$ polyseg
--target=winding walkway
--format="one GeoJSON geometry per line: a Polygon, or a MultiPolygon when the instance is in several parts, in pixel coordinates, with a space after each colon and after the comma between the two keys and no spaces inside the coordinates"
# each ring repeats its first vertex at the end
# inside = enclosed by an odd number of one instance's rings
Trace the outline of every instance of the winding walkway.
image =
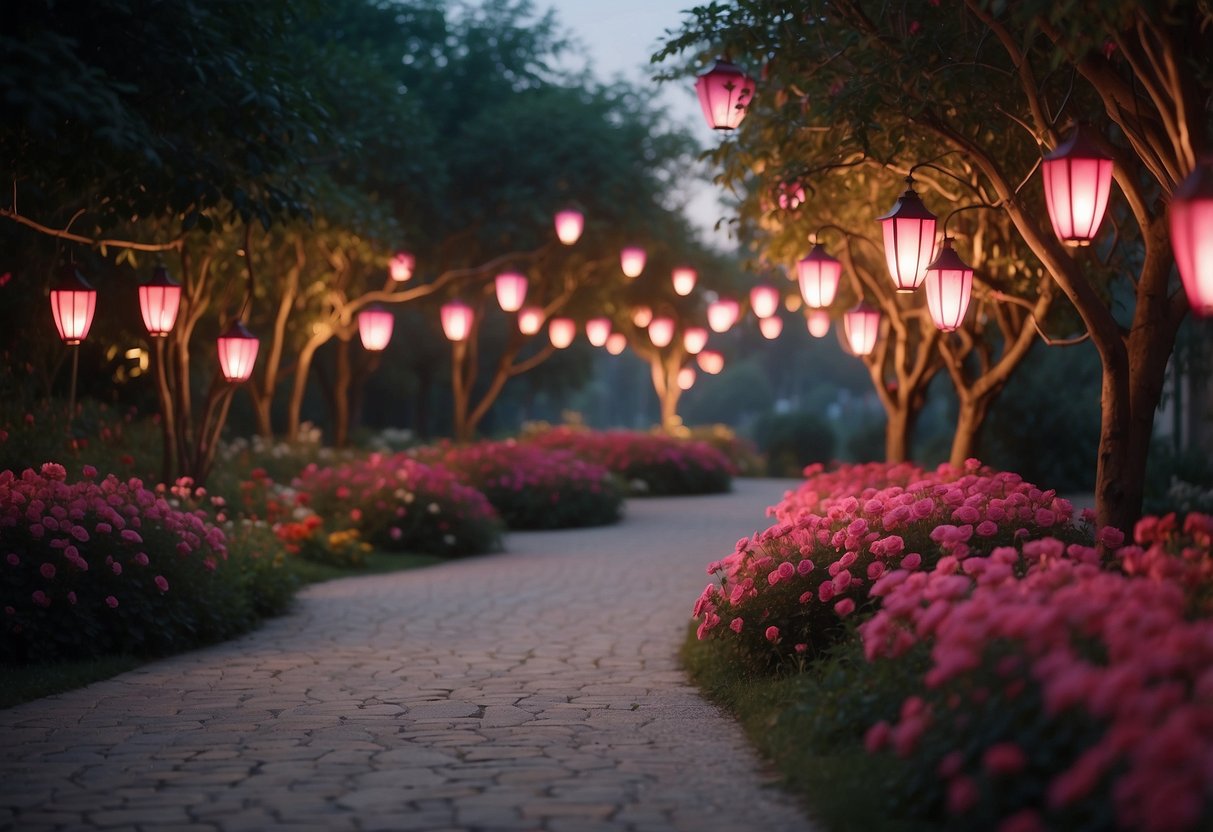
{"type": "Polygon", "coordinates": [[[265,830],[606,830],[726,832],[811,829],[801,810],[772,785],[735,723],[696,695],[675,659],[691,604],[706,581],[704,564],[729,551],[736,539],[766,525],[762,510],[781,496],[787,481],[740,480],[733,495],[630,501],[622,524],[600,529],[508,535],[508,553],[410,572],[346,579],[310,587],[289,614],[234,642],[164,660],[91,687],[0,712],[0,829],[265,830]]]}

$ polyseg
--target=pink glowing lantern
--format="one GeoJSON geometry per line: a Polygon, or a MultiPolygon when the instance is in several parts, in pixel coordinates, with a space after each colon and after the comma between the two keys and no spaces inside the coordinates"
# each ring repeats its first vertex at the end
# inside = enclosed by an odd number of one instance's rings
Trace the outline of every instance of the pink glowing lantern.
{"type": "Polygon", "coordinates": [[[497,299],[502,310],[506,312],[515,312],[522,308],[527,294],[528,280],[524,275],[514,272],[505,272],[497,275],[495,279],[495,287],[497,299]]]}
{"type": "Polygon", "coordinates": [[[532,306],[523,308],[519,311],[518,318],[518,324],[520,332],[525,335],[534,335],[538,333],[541,328],[546,316],[542,308],[532,306]]]}
{"type": "Polygon", "coordinates": [[[675,322],[672,318],[666,317],[655,317],[650,322],[648,326],[648,332],[650,340],[655,347],[662,348],[667,346],[672,342],[675,332],[675,322]]]}
{"type": "Polygon", "coordinates": [[[458,300],[453,300],[441,306],[440,312],[441,324],[445,335],[451,342],[461,342],[466,340],[470,334],[474,317],[474,310],[467,304],[458,300]]]}
{"type": "Polygon", "coordinates": [[[566,207],[555,214],[554,220],[557,237],[563,245],[574,245],[580,238],[584,229],[584,214],[573,207],[566,207]]]}
{"type": "Polygon", "coordinates": [[[844,314],[844,332],[851,351],[858,356],[865,356],[870,354],[874,349],[880,326],[880,312],[865,302],[861,300],[858,305],[844,314]]]}
{"type": "Polygon", "coordinates": [[[673,269],[671,278],[674,290],[679,296],[686,296],[690,294],[697,282],[697,272],[692,268],[683,266],[673,269]]]}
{"type": "Polygon", "coordinates": [[[940,254],[928,267],[925,282],[929,314],[938,329],[945,332],[952,332],[959,328],[963,322],[970,300],[974,274],[973,269],[963,262],[953,247],[953,238],[945,237],[940,254]]]}
{"type": "Polygon", "coordinates": [[[381,306],[373,305],[359,312],[357,320],[361,342],[367,351],[383,351],[390,341],[394,326],[394,317],[391,312],[381,306]]]}
{"type": "Polygon", "coordinates": [[[776,198],[779,209],[794,211],[806,202],[806,193],[804,187],[798,182],[782,182],[776,188],[776,198]]]}
{"type": "Polygon", "coordinates": [[[778,310],[781,298],[779,290],[772,286],[765,284],[760,284],[752,288],[750,294],[750,301],[751,307],[757,318],[764,319],[774,315],[778,310]]]}
{"type": "Polygon", "coordinates": [[[173,328],[178,314],[181,296],[181,286],[170,278],[165,266],[157,265],[154,269],[152,279],[140,286],[138,292],[141,314],[147,330],[152,337],[165,337],[173,328]]]}
{"type": "Polygon", "coordinates": [[[824,337],[828,334],[831,324],[831,319],[828,313],[823,309],[813,309],[808,312],[806,316],[807,327],[809,332],[813,337],[820,338],[824,337]]]}
{"type": "Polygon", "coordinates": [[[676,380],[679,388],[684,391],[689,390],[694,384],[696,380],[696,371],[691,367],[687,366],[680,369],[677,375],[676,380]]]}
{"type": "Polygon", "coordinates": [[[1063,243],[1073,246],[1088,246],[1097,233],[1108,204],[1113,170],[1113,161],[1086,136],[1081,128],[1077,128],[1070,137],[1045,157],[1041,166],[1048,212],[1056,235],[1063,243]]]}
{"type": "Polygon", "coordinates": [[[797,274],[801,294],[807,306],[817,309],[829,306],[834,300],[841,276],[842,264],[827,253],[822,245],[815,244],[809,254],[797,262],[797,274]]]}
{"type": "Polygon", "coordinates": [[[709,333],[707,329],[700,327],[690,327],[685,330],[683,336],[683,342],[685,350],[692,355],[700,353],[707,344],[709,337],[709,333]]]}
{"type": "Polygon", "coordinates": [[[593,346],[600,347],[605,345],[612,332],[612,324],[609,318],[602,317],[589,319],[586,323],[585,327],[587,339],[593,346]]]}
{"type": "Polygon", "coordinates": [[[79,345],[87,335],[94,317],[97,293],[73,265],[69,264],[62,268],[59,281],[49,294],[54,323],[60,338],[68,345],[79,345]]]}
{"type": "Polygon", "coordinates": [[[226,381],[233,383],[245,382],[251,375],[259,349],[259,339],[251,333],[240,321],[236,321],[217,341],[219,363],[221,372],[226,381]]]}
{"type": "Polygon", "coordinates": [[[736,128],[744,118],[755,88],[755,81],[739,67],[729,61],[718,59],[712,68],[698,77],[695,86],[705,119],[713,130],[731,130],[736,128]]]}
{"type": "Polygon", "coordinates": [[[697,362],[701,370],[709,374],[714,375],[718,374],[723,370],[724,364],[724,358],[722,354],[716,351],[705,349],[698,354],[697,358],[697,362]]]}
{"type": "Polygon", "coordinates": [[[413,275],[415,266],[415,257],[411,252],[401,251],[395,254],[389,262],[389,273],[392,280],[398,282],[405,282],[411,279],[413,275]]]}
{"type": "Polygon", "coordinates": [[[549,338],[553,346],[558,349],[565,349],[573,343],[576,335],[576,322],[570,318],[554,318],[549,323],[549,338]]]}
{"type": "Polygon", "coordinates": [[[632,317],[633,323],[637,328],[646,328],[652,320],[653,316],[653,312],[651,308],[647,306],[638,306],[633,309],[632,317]]]}
{"type": "Polygon", "coordinates": [[[631,278],[636,278],[643,272],[646,261],[646,252],[643,248],[636,246],[629,246],[622,249],[620,253],[620,258],[621,268],[625,276],[631,278]]]}
{"type": "Polygon", "coordinates": [[[931,262],[935,240],[936,216],[929,211],[913,188],[912,180],[908,180],[907,190],[887,214],[879,218],[883,228],[884,246],[888,268],[896,290],[903,293],[911,292],[919,287],[924,279],[927,265],[931,262]]]}
{"type": "Polygon", "coordinates": [[[707,310],[707,315],[709,326],[714,332],[723,333],[729,330],[736,322],[739,316],[740,308],[738,301],[731,299],[721,298],[709,304],[707,310]]]}
{"type": "Polygon", "coordinates": [[[1169,215],[1172,247],[1185,292],[1194,314],[1200,317],[1213,317],[1213,163],[1204,160],[1179,185],[1173,194],[1169,215]]]}
{"type": "Polygon", "coordinates": [[[759,328],[763,336],[769,340],[773,340],[779,337],[783,328],[783,319],[775,315],[759,319],[759,328]]]}
{"type": "Polygon", "coordinates": [[[605,347],[608,353],[612,355],[620,355],[627,346],[627,338],[623,333],[613,332],[608,337],[606,341],[605,347]]]}

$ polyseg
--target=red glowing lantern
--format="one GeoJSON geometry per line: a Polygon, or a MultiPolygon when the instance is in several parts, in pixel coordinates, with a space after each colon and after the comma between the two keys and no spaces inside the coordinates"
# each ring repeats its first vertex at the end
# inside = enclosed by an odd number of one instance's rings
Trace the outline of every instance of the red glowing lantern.
{"type": "Polygon", "coordinates": [[[827,253],[822,245],[815,244],[809,254],[797,262],[797,273],[801,294],[807,306],[814,308],[827,307],[833,302],[841,276],[842,264],[827,253]]]}
{"type": "Polygon", "coordinates": [[[413,276],[415,265],[415,257],[411,252],[402,251],[396,253],[391,259],[389,263],[389,272],[392,280],[398,282],[406,282],[413,276]]]}
{"type": "Polygon", "coordinates": [[[705,372],[712,375],[718,374],[723,370],[724,364],[724,358],[721,353],[711,350],[705,349],[698,354],[697,358],[697,362],[700,368],[705,372]]]}
{"type": "Polygon", "coordinates": [[[675,331],[675,322],[672,318],[666,317],[655,317],[650,322],[648,326],[648,331],[649,337],[654,346],[661,348],[668,346],[672,342],[675,331]]]}
{"type": "Polygon", "coordinates": [[[611,334],[612,328],[612,324],[609,318],[602,317],[588,320],[585,326],[587,339],[593,346],[600,347],[604,346],[611,334]]]}
{"type": "Polygon", "coordinates": [[[87,335],[94,317],[97,293],[72,264],[68,264],[61,269],[59,283],[50,291],[50,300],[54,322],[60,338],[68,345],[78,345],[87,335]]]}
{"type": "Polygon", "coordinates": [[[638,328],[646,328],[652,320],[653,316],[653,312],[651,308],[647,306],[638,306],[633,309],[632,319],[634,325],[638,328]]]}
{"type": "Polygon", "coordinates": [[[608,337],[605,344],[606,351],[612,355],[620,355],[627,346],[627,338],[623,333],[613,332],[608,337]]]}
{"type": "Polygon", "coordinates": [[[854,354],[860,356],[869,355],[874,349],[880,326],[880,312],[864,301],[860,301],[858,305],[844,314],[844,330],[849,347],[854,354]]]}
{"type": "Polygon", "coordinates": [[[697,354],[703,350],[707,343],[709,336],[708,330],[701,327],[691,327],[684,330],[683,341],[685,350],[690,354],[697,354]]]}
{"type": "Polygon", "coordinates": [[[506,312],[517,312],[523,305],[527,294],[528,280],[524,275],[514,272],[506,272],[497,275],[495,279],[495,287],[497,299],[502,310],[506,312]]]}
{"type": "Polygon", "coordinates": [[[762,334],[766,339],[771,340],[778,338],[782,331],[783,327],[783,322],[782,318],[772,315],[773,316],[759,319],[759,328],[762,334]]]}
{"type": "Polygon", "coordinates": [[[680,369],[676,378],[679,388],[684,391],[688,390],[694,385],[696,378],[696,373],[694,369],[688,366],[680,369]]]}
{"type": "Polygon", "coordinates": [[[806,316],[807,327],[810,334],[814,337],[821,338],[828,334],[830,329],[831,321],[829,313],[822,309],[815,309],[808,312],[806,316]]]}
{"type": "Polygon", "coordinates": [[[929,314],[938,329],[945,332],[955,331],[961,326],[970,301],[974,273],[972,268],[963,262],[953,247],[953,238],[945,237],[940,255],[928,266],[925,282],[929,314]]]}
{"type": "Polygon", "coordinates": [[[251,375],[259,349],[259,339],[251,333],[240,321],[236,321],[217,341],[220,370],[227,382],[238,383],[246,381],[251,375]]]}
{"type": "Polygon", "coordinates": [[[546,317],[543,308],[533,307],[523,307],[519,312],[518,319],[518,324],[520,332],[525,335],[534,335],[538,333],[546,317]]]}
{"type": "Polygon", "coordinates": [[[918,288],[925,276],[926,266],[931,262],[935,239],[936,216],[929,211],[913,188],[912,179],[907,179],[907,190],[887,214],[879,218],[883,228],[885,254],[890,274],[897,292],[910,292],[918,288]]]}
{"type": "Polygon", "coordinates": [[[549,338],[553,346],[558,349],[563,349],[569,347],[575,339],[576,333],[576,322],[570,318],[553,318],[549,324],[549,338]]]}
{"type": "Polygon", "coordinates": [[[360,311],[357,318],[360,338],[365,349],[369,351],[381,351],[385,349],[391,338],[394,326],[394,317],[391,312],[381,306],[375,305],[360,311]]]}
{"type": "Polygon", "coordinates": [[[646,253],[643,248],[635,246],[629,246],[622,249],[620,253],[621,268],[626,277],[632,278],[636,278],[643,272],[646,261],[646,253]]]}
{"type": "Polygon", "coordinates": [[[440,312],[441,324],[445,335],[451,342],[461,342],[466,340],[470,334],[474,317],[474,310],[467,304],[459,300],[453,300],[441,306],[440,312]]]}
{"type": "Polygon", "coordinates": [[[1108,204],[1113,170],[1113,160],[1088,139],[1081,128],[1077,128],[1069,138],[1043,158],[1042,169],[1047,208],[1055,233],[1064,244],[1075,246],[1088,246],[1097,233],[1108,204]]]}
{"type": "Polygon", "coordinates": [[[726,60],[717,59],[712,69],[697,77],[696,90],[706,121],[711,128],[717,130],[731,130],[736,128],[744,117],[755,88],[755,81],[739,67],[726,60]]]}
{"type": "Polygon", "coordinates": [[[150,281],[140,286],[138,292],[142,318],[151,337],[165,337],[173,328],[179,309],[182,287],[170,278],[164,265],[156,265],[150,281]]]}
{"type": "Polygon", "coordinates": [[[776,200],[780,209],[794,211],[806,202],[806,193],[804,187],[798,182],[783,182],[776,186],[776,200]]]}
{"type": "Polygon", "coordinates": [[[712,302],[708,305],[707,314],[709,326],[714,332],[721,333],[728,331],[736,322],[740,311],[739,303],[735,300],[722,298],[712,302]]]}
{"type": "Polygon", "coordinates": [[[1202,317],[1213,316],[1213,163],[1206,161],[1200,163],[1178,186],[1173,193],[1169,216],[1173,252],[1188,301],[1195,315],[1202,317]]]}
{"type": "Polygon", "coordinates": [[[763,284],[752,287],[750,294],[750,301],[751,307],[757,318],[764,319],[770,317],[778,310],[781,297],[779,290],[772,286],[763,284]]]}
{"type": "Polygon", "coordinates": [[[681,296],[686,296],[690,294],[697,282],[697,272],[692,268],[684,266],[673,269],[672,274],[672,279],[673,287],[676,293],[681,296]]]}
{"type": "Polygon", "coordinates": [[[578,210],[572,207],[567,207],[555,214],[554,219],[557,237],[564,245],[573,245],[578,241],[584,230],[584,215],[578,210]]]}

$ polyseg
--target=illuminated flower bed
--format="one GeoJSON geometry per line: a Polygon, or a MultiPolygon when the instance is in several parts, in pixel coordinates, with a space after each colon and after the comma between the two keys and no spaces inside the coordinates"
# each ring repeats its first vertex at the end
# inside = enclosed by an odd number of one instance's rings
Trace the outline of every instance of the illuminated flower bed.
{"type": "Polygon", "coordinates": [[[551,529],[601,525],[616,522],[621,515],[623,495],[618,482],[605,467],[584,460],[567,451],[550,449],[508,441],[479,443],[465,446],[446,444],[416,449],[411,452],[420,462],[441,465],[484,494],[510,529],[551,529]]]}

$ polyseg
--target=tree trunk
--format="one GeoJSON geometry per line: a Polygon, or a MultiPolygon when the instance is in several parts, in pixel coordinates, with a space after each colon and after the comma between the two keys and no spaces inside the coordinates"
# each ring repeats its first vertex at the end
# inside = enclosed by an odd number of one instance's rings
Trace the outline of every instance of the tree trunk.
{"type": "Polygon", "coordinates": [[[912,420],[909,404],[897,399],[895,406],[886,408],[887,419],[886,428],[886,442],[885,461],[891,464],[905,462],[909,457],[911,444],[912,420]]]}
{"type": "Polygon", "coordinates": [[[950,465],[958,469],[963,468],[965,461],[975,456],[984,422],[992,397],[961,397],[956,426],[949,459],[950,465]]]}
{"type": "Polygon", "coordinates": [[[295,369],[291,395],[288,407],[288,424],[286,434],[287,441],[294,442],[298,440],[301,426],[301,412],[305,396],[307,383],[316,350],[327,341],[327,333],[323,338],[315,336],[306,342],[299,355],[295,369]]]}
{"type": "Polygon", "coordinates": [[[454,439],[460,444],[466,444],[472,440],[474,428],[468,417],[469,403],[469,393],[465,368],[469,360],[469,352],[465,340],[453,343],[452,360],[453,427],[454,439]]]}
{"type": "Polygon", "coordinates": [[[350,340],[342,338],[338,340],[334,364],[334,380],[331,401],[333,409],[333,445],[337,448],[344,448],[348,445],[350,424],[349,395],[351,380],[350,355],[350,340]]]}

